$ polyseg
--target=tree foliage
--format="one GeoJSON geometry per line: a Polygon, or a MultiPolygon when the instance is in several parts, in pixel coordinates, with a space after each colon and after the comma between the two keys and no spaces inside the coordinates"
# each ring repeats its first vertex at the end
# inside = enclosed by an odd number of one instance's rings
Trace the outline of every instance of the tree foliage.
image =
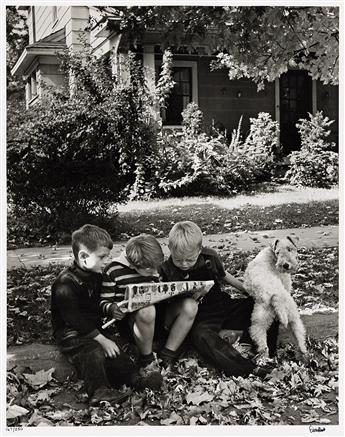
{"type": "Polygon", "coordinates": [[[273,81],[290,67],[308,70],[314,79],[319,79],[325,83],[337,84],[338,80],[339,12],[337,7],[266,7],[259,6],[241,7],[157,6],[147,7],[99,7],[105,17],[117,17],[109,25],[112,29],[126,34],[132,44],[136,44],[151,28],[158,28],[162,34],[161,46],[165,47],[169,46],[193,48],[199,45],[202,38],[206,38],[211,51],[218,56],[212,68],[228,68],[230,80],[245,77],[252,78],[261,88],[265,81],[273,81]]]}
{"type": "Polygon", "coordinates": [[[25,16],[19,13],[16,6],[6,6],[6,58],[7,80],[7,86],[8,92],[18,90],[18,88],[23,88],[23,83],[22,79],[13,77],[10,72],[15,63],[18,59],[25,47],[29,43],[28,32],[25,16]]]}

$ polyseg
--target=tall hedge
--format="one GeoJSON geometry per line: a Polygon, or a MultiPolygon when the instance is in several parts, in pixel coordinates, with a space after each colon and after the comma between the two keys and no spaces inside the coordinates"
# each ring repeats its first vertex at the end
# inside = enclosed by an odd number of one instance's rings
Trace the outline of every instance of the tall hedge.
{"type": "Polygon", "coordinates": [[[10,119],[8,125],[8,185],[9,199],[13,207],[12,213],[26,216],[27,221],[33,220],[40,221],[44,232],[53,232],[61,230],[68,232],[88,220],[100,215],[105,216],[110,205],[123,201],[127,198],[133,185],[140,186],[138,179],[138,168],[144,178],[150,170],[146,157],[148,152],[155,148],[155,130],[150,117],[149,108],[149,95],[145,87],[141,65],[130,56],[128,67],[131,73],[131,81],[127,83],[120,82],[112,74],[107,61],[98,60],[88,54],[66,53],[62,56],[62,68],[73,75],[73,95],[69,96],[69,90],[49,93],[49,97],[31,109],[10,119]]]}

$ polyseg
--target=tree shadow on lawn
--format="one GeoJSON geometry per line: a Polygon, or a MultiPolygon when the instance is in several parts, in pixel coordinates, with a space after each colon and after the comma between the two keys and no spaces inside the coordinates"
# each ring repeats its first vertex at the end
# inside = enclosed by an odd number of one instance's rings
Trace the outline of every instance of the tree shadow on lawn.
{"type": "Polygon", "coordinates": [[[119,213],[117,217],[110,221],[108,229],[113,238],[125,238],[143,233],[150,233],[159,237],[167,236],[172,226],[178,221],[191,220],[198,224],[205,234],[212,234],[245,231],[260,231],[270,229],[286,229],[290,228],[335,225],[339,225],[339,217],[338,212],[339,206],[337,200],[321,202],[310,202],[306,204],[286,204],[267,207],[251,206],[236,208],[231,210],[213,205],[201,204],[182,206],[172,206],[150,210],[119,213]]]}

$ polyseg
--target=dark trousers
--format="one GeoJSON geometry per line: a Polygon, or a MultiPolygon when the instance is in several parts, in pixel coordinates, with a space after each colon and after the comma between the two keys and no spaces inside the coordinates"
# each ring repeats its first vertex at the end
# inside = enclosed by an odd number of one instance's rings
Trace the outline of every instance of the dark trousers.
{"type": "Polygon", "coordinates": [[[69,362],[73,364],[77,371],[79,378],[84,380],[85,391],[91,397],[96,389],[102,387],[118,387],[124,384],[131,384],[138,373],[138,369],[126,353],[122,352],[116,358],[109,358],[105,357],[104,351],[101,345],[93,339],[81,338],[71,340],[60,347],[61,351],[65,354],[69,362]]]}
{"type": "MultiPolygon", "coordinates": [[[[218,334],[221,329],[230,329],[243,331],[240,341],[252,343],[248,330],[251,323],[251,315],[254,303],[251,298],[237,299],[232,299],[228,297],[220,302],[215,302],[207,304],[207,302],[200,304],[198,313],[190,334],[191,343],[204,359],[229,376],[245,376],[252,372],[255,366],[252,361],[241,356],[233,346],[221,338],[218,334]]],[[[267,338],[270,356],[275,356],[279,326],[279,322],[274,322],[268,332],[267,338]]]]}

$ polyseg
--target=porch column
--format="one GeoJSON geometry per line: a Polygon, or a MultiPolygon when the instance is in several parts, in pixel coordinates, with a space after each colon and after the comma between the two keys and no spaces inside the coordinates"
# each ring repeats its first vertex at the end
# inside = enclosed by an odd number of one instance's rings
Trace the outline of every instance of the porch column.
{"type": "MultiPolygon", "coordinates": [[[[278,123],[280,128],[280,80],[281,79],[277,78],[275,80],[275,119],[278,123]]],[[[279,144],[280,142],[280,129],[279,130],[279,144]]]]}
{"type": "Polygon", "coordinates": [[[313,115],[315,115],[317,111],[317,81],[313,79],[312,82],[312,111],[313,115]]]}
{"type": "MultiPolygon", "coordinates": [[[[143,63],[144,75],[148,89],[153,95],[155,92],[156,83],[155,80],[155,60],[154,45],[145,45],[143,48],[143,63]]],[[[151,114],[152,118],[156,123],[161,124],[162,122],[158,103],[156,102],[151,109],[151,114]]]]}
{"type": "Polygon", "coordinates": [[[150,45],[151,46],[144,46],[143,51],[143,61],[144,73],[149,90],[153,92],[155,89],[155,61],[154,46],[150,45]]]}
{"type": "Polygon", "coordinates": [[[111,47],[111,51],[110,55],[111,63],[112,74],[125,83],[129,81],[130,75],[128,70],[127,59],[127,54],[119,51],[120,41],[121,43],[122,34],[117,34],[112,37],[110,41],[111,47]]]}
{"type": "Polygon", "coordinates": [[[114,57],[114,61],[112,65],[113,71],[116,75],[119,80],[125,85],[128,85],[130,81],[130,74],[128,60],[128,54],[125,52],[118,52],[114,57]]]}

